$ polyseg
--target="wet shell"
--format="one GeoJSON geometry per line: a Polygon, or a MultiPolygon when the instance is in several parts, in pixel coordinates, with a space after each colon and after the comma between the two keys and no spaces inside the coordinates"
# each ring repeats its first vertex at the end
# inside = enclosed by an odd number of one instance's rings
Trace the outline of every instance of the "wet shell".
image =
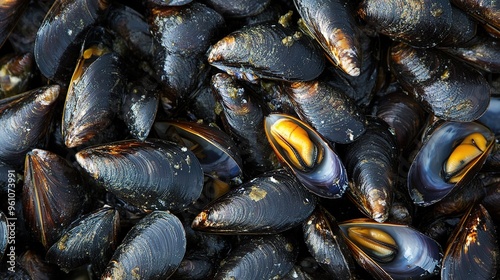
{"type": "Polygon", "coordinates": [[[196,230],[201,230],[213,233],[236,234],[269,234],[281,232],[297,226],[310,215],[315,206],[315,197],[309,192],[290,174],[283,170],[264,174],[249,181],[236,188],[230,190],[229,192],[208,204],[196,217],[193,221],[191,227],[196,230]]]}
{"type": "Polygon", "coordinates": [[[34,236],[45,248],[49,248],[62,234],[66,227],[83,213],[88,201],[88,196],[84,187],[82,179],[78,172],[71,164],[61,157],[49,151],[38,149],[34,149],[26,154],[22,200],[24,215],[28,226],[32,231],[34,236]]]}
{"type": "MultiPolygon", "coordinates": [[[[356,219],[339,223],[339,227],[343,231],[346,242],[358,264],[368,271],[372,277],[379,279],[424,279],[433,277],[439,273],[440,265],[442,257],[442,251],[440,245],[432,239],[409,226],[385,223],[380,223],[366,219],[356,219]],[[367,254],[365,250],[361,249],[349,235],[349,231],[353,229],[357,231],[361,230],[374,231],[381,231],[389,235],[395,243],[395,253],[390,261],[382,262],[378,262],[367,254]]],[[[361,239],[366,237],[356,237],[361,239]]],[[[377,238],[373,241],[377,242],[377,238]]]]}
{"type": "Polygon", "coordinates": [[[442,263],[441,275],[441,279],[494,279],[497,273],[499,248],[497,233],[495,229],[495,224],[486,210],[481,204],[478,204],[465,213],[449,239],[442,263]]]}
{"type": "Polygon", "coordinates": [[[214,278],[215,280],[230,279],[280,279],[291,270],[298,254],[298,248],[290,239],[280,234],[260,237],[253,237],[241,243],[241,245],[233,249],[230,253],[222,262],[214,278]]]}
{"type": "Polygon", "coordinates": [[[325,66],[324,58],[321,52],[313,43],[310,38],[297,31],[282,26],[276,23],[263,23],[244,27],[231,33],[219,41],[210,48],[208,56],[208,60],[210,64],[230,74],[235,75],[245,76],[249,79],[263,78],[290,81],[304,81],[311,80],[319,76],[322,72],[325,66]]]}
{"type": "Polygon", "coordinates": [[[390,47],[390,64],[391,70],[403,88],[421,102],[426,110],[445,120],[460,121],[464,122],[478,119],[488,107],[491,89],[485,78],[478,72],[461,62],[456,60],[437,50],[416,49],[401,43],[390,47]]]}
{"type": "Polygon", "coordinates": [[[377,118],[370,118],[366,131],[357,141],[338,148],[343,154],[342,158],[346,168],[349,180],[349,184],[348,193],[353,199],[358,208],[369,217],[379,222],[384,222],[388,217],[394,195],[396,169],[398,152],[395,136],[391,133],[388,124],[377,118]]]}
{"type": "Polygon", "coordinates": [[[80,52],[81,44],[90,28],[96,24],[98,18],[105,12],[109,5],[108,0],[63,0],[61,1],[55,1],[38,30],[36,37],[34,50],[35,60],[42,74],[47,78],[55,81],[63,85],[67,85],[76,65],[80,52]]]}
{"type": "Polygon", "coordinates": [[[316,195],[328,198],[340,198],[346,190],[348,181],[347,177],[347,173],[343,164],[338,156],[325,140],[310,126],[296,118],[283,114],[270,114],[265,119],[264,125],[267,138],[279,159],[286,164],[291,171],[295,174],[297,178],[305,187],[316,195]]]}
{"type": "Polygon", "coordinates": [[[48,250],[46,256],[46,260],[57,265],[63,269],[69,271],[86,264],[92,264],[94,271],[101,272],[113,253],[117,246],[117,238],[119,222],[118,210],[107,207],[97,210],[75,221],[48,250]]]}
{"type": "Polygon", "coordinates": [[[11,96],[27,91],[34,76],[34,59],[32,53],[26,53],[17,55],[13,54],[4,56],[0,59],[0,98],[3,98],[11,96]]]}
{"type": "Polygon", "coordinates": [[[361,55],[360,44],[358,36],[359,31],[355,23],[355,21],[345,1],[339,0],[330,1],[324,0],[317,1],[309,0],[294,0],[295,7],[304,21],[309,31],[319,43],[329,56],[330,59],[346,73],[352,76],[359,76],[361,65],[361,55]]]}
{"type": "Polygon", "coordinates": [[[0,48],[4,44],[19,19],[24,11],[27,7],[30,1],[28,0],[5,0],[7,1],[2,1],[1,5],[0,14],[0,48]]]}
{"type": "Polygon", "coordinates": [[[167,279],[173,274],[179,265],[186,251],[186,235],[182,224],[178,218],[168,212],[160,211],[154,211],[143,218],[129,231],[113,255],[101,279],[105,280],[134,279],[167,279]]]}
{"type": "Polygon", "coordinates": [[[461,9],[466,12],[480,22],[494,29],[498,32],[500,31],[500,3],[496,0],[491,1],[479,0],[452,0],[451,2],[461,9]]]}
{"type": "Polygon", "coordinates": [[[242,175],[242,160],[238,150],[236,149],[236,145],[229,135],[216,127],[200,123],[183,121],[173,121],[169,122],[155,122],[155,129],[160,138],[172,141],[182,145],[186,146],[192,150],[199,160],[205,174],[209,174],[228,181],[236,178],[242,175]]]}
{"type": "Polygon", "coordinates": [[[286,91],[292,101],[295,105],[295,110],[301,119],[310,124],[320,134],[325,138],[332,142],[344,144],[352,142],[364,133],[366,120],[363,113],[357,106],[353,100],[342,91],[337,89],[322,81],[312,81],[308,82],[295,82],[286,87],[286,91]]]}
{"type": "Polygon", "coordinates": [[[113,53],[108,52],[92,59],[88,62],[82,57],[75,71],[71,80],[71,85],[66,96],[62,120],[62,133],[67,147],[72,148],[86,144],[91,140],[97,136],[101,135],[104,130],[110,126],[119,110],[119,106],[123,92],[123,72],[120,57],[113,53]]]}
{"type": "Polygon", "coordinates": [[[309,251],[322,268],[326,270],[330,275],[336,279],[352,279],[356,278],[355,271],[355,262],[348,248],[335,218],[325,209],[318,206],[308,219],[304,221],[303,225],[304,239],[309,251]]]}
{"type": "Polygon", "coordinates": [[[200,196],[203,185],[203,174],[201,166],[193,153],[186,148],[175,144],[157,139],[148,139],[142,142],[135,140],[127,140],[86,148],[76,154],[77,161],[90,176],[100,185],[113,194],[131,204],[142,209],[164,210],[179,211],[193,202],[200,196]]]}
{"type": "Polygon", "coordinates": [[[57,84],[38,88],[7,99],[0,100],[0,161],[16,166],[20,166],[23,164],[26,152],[35,147],[43,147],[46,141],[53,110],[60,92],[60,88],[57,84]]]}
{"type": "Polygon", "coordinates": [[[256,0],[252,1],[238,0],[229,1],[221,0],[205,0],[206,3],[218,12],[225,17],[236,18],[244,17],[248,17],[256,15],[260,13],[270,4],[271,0],[256,0]]]}
{"type": "Polygon", "coordinates": [[[463,186],[468,184],[482,166],[486,158],[491,151],[494,137],[491,131],[479,123],[471,122],[462,123],[458,122],[444,122],[441,124],[437,124],[431,135],[427,137],[425,142],[414,159],[409,169],[407,184],[410,195],[415,204],[421,206],[427,206],[439,201],[449,194],[455,189],[459,189],[463,186]],[[468,135],[474,132],[479,132],[487,139],[487,147],[483,154],[475,159],[473,165],[466,168],[467,172],[459,182],[455,183],[446,182],[442,174],[443,164],[457,144],[468,135]]]}

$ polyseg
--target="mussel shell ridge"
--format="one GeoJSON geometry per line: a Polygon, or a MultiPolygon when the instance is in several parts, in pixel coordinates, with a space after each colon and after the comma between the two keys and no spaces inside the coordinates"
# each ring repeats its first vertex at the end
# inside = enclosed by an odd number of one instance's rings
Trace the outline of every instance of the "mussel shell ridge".
{"type": "Polygon", "coordinates": [[[445,122],[434,130],[422,147],[411,164],[408,175],[408,190],[413,201],[416,205],[427,206],[439,201],[450,193],[453,189],[457,189],[467,184],[484,162],[492,149],[494,141],[494,134],[486,127],[478,123],[472,122],[445,122]],[[474,132],[479,132],[486,138],[488,145],[486,151],[478,158],[476,163],[467,172],[471,174],[466,174],[460,181],[454,184],[446,182],[442,176],[441,172],[443,164],[452,151],[456,143],[464,138],[474,132]]]}

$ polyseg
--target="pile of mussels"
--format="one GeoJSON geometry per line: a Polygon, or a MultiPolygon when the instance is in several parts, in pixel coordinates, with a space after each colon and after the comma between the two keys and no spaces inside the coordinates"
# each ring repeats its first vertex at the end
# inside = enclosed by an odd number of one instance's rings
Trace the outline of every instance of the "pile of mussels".
{"type": "Polygon", "coordinates": [[[497,273],[500,252],[496,227],[500,224],[500,158],[497,138],[500,133],[500,2],[472,0],[343,1],[339,0],[201,0],[197,1],[167,0],[15,0],[3,1],[0,10],[0,190],[1,279],[470,279],[494,279],[497,273]]]}

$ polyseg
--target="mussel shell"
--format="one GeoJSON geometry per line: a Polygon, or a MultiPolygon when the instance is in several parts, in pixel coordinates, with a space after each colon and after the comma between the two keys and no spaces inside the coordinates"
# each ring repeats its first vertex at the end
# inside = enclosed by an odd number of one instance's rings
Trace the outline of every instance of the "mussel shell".
{"type": "Polygon", "coordinates": [[[282,232],[298,225],[309,216],[316,206],[316,200],[312,193],[308,192],[297,180],[294,176],[282,170],[266,173],[240,185],[207,205],[193,220],[191,227],[196,230],[201,230],[213,233],[236,234],[269,234],[282,232]]]}
{"type": "Polygon", "coordinates": [[[358,35],[359,31],[355,23],[355,20],[350,11],[346,1],[340,0],[332,0],[334,1],[324,0],[317,1],[309,0],[293,0],[295,6],[305,24],[310,32],[336,65],[346,73],[352,76],[359,76],[361,65],[361,56],[360,41],[358,35]]]}
{"type": "Polygon", "coordinates": [[[3,98],[15,95],[27,91],[34,76],[34,59],[32,53],[25,53],[23,54],[10,54],[3,56],[0,60],[0,98],[3,98]]]}
{"type": "Polygon", "coordinates": [[[367,270],[374,277],[378,279],[423,279],[435,276],[439,273],[440,265],[442,257],[442,252],[441,247],[437,242],[409,226],[385,223],[380,223],[367,219],[355,219],[339,223],[339,227],[343,231],[346,242],[358,264],[367,270]],[[390,235],[396,242],[398,248],[398,252],[393,260],[387,263],[378,263],[373,260],[348,238],[347,232],[350,227],[359,227],[382,230],[390,235]]]}
{"type": "Polygon", "coordinates": [[[298,254],[298,250],[297,246],[291,239],[279,234],[274,235],[254,237],[241,243],[241,245],[233,249],[227,257],[222,262],[214,278],[218,280],[227,279],[280,279],[291,270],[298,254]]]}
{"type": "Polygon", "coordinates": [[[500,114],[500,97],[496,96],[493,96],[490,98],[490,102],[488,107],[486,111],[479,119],[479,121],[490,129],[496,136],[500,136],[500,122],[498,122],[498,117],[500,114]]]}
{"type": "Polygon", "coordinates": [[[62,132],[67,148],[73,148],[85,144],[97,136],[102,134],[102,131],[110,126],[119,110],[119,106],[123,92],[123,66],[120,57],[115,53],[109,52],[100,56],[91,63],[88,67],[81,69],[79,64],[74,73],[66,98],[62,119],[62,132]],[[81,71],[83,71],[79,77],[78,73],[81,71]]]}
{"type": "Polygon", "coordinates": [[[193,202],[200,196],[203,186],[203,172],[199,162],[191,151],[174,143],[156,139],[148,139],[144,141],[132,140],[125,140],[104,145],[90,147],[79,151],[76,155],[77,161],[90,176],[107,190],[134,206],[145,209],[179,211],[193,202]]]}
{"type": "Polygon", "coordinates": [[[73,222],[69,229],[65,231],[59,239],[48,250],[45,258],[48,262],[56,264],[61,268],[69,271],[86,264],[92,264],[95,271],[102,271],[117,246],[117,238],[119,222],[119,218],[118,211],[112,208],[106,207],[97,210],[87,215],[83,216],[79,219],[73,222]]]}
{"type": "Polygon", "coordinates": [[[439,201],[449,194],[455,189],[458,189],[467,184],[475,175],[481,167],[491,151],[493,146],[494,135],[488,128],[478,123],[472,122],[444,122],[437,126],[425,142],[414,159],[409,170],[407,184],[410,195],[415,204],[421,206],[427,206],[439,201]],[[454,148],[454,145],[473,132],[479,132],[486,138],[488,145],[486,149],[476,162],[467,172],[460,181],[455,184],[446,182],[441,174],[443,164],[454,148]]]}
{"type": "Polygon", "coordinates": [[[49,248],[61,235],[67,226],[77,218],[84,212],[88,201],[88,195],[83,185],[82,178],[76,169],[67,161],[63,158],[49,151],[38,149],[34,149],[26,154],[24,173],[24,181],[22,199],[23,207],[26,223],[33,233],[36,240],[40,242],[45,248],[49,248]]]}
{"type": "Polygon", "coordinates": [[[286,91],[295,106],[294,108],[299,117],[314,127],[317,132],[330,141],[337,143],[346,144],[352,142],[365,132],[366,126],[366,119],[360,108],[354,102],[344,91],[332,86],[326,82],[315,80],[306,82],[295,82],[286,87],[286,91]]]}
{"type": "Polygon", "coordinates": [[[206,4],[210,6],[219,13],[225,17],[232,18],[236,18],[247,17],[256,15],[260,13],[270,4],[271,0],[256,0],[252,1],[238,0],[231,1],[219,0],[205,0],[206,4]]]}
{"type": "Polygon", "coordinates": [[[37,33],[34,49],[35,60],[42,74],[50,80],[54,80],[60,84],[67,85],[77,62],[81,45],[89,29],[96,24],[97,20],[105,11],[109,5],[108,0],[63,0],[61,1],[55,1],[51,8],[44,19],[37,33]]]}
{"type": "Polygon", "coordinates": [[[317,207],[316,209],[307,220],[305,220],[302,227],[304,235],[304,240],[309,251],[322,268],[326,270],[331,276],[337,279],[355,279],[355,262],[348,248],[335,218],[325,209],[321,207],[317,207]]]}
{"type": "Polygon", "coordinates": [[[186,252],[186,238],[184,229],[179,219],[169,212],[159,211],[154,211],[142,219],[130,230],[114,253],[101,279],[105,280],[132,279],[166,279],[175,272],[186,252]]]}
{"type": "Polygon", "coordinates": [[[183,138],[194,145],[195,153],[203,169],[204,173],[214,175],[223,180],[229,180],[238,177],[242,175],[242,160],[234,142],[229,135],[216,127],[201,123],[182,121],[172,121],[168,122],[157,122],[154,124],[155,130],[160,138],[176,142],[181,145],[185,145],[184,140],[175,138],[183,138]],[[178,143],[176,140],[180,140],[178,143]]]}
{"type": "Polygon", "coordinates": [[[394,195],[397,160],[398,154],[396,140],[388,125],[380,119],[374,117],[369,119],[366,132],[362,135],[354,142],[338,148],[346,168],[349,181],[348,193],[354,202],[365,215],[379,222],[384,222],[388,218],[394,195]]]}
{"type": "Polygon", "coordinates": [[[6,1],[2,1],[1,5],[0,14],[0,48],[4,44],[17,22],[28,5],[30,1],[28,0],[10,0],[6,1]]]}
{"type": "Polygon", "coordinates": [[[497,273],[499,248],[497,235],[494,222],[486,210],[480,203],[471,207],[463,216],[449,240],[443,257],[441,273],[441,279],[494,279],[497,273]]]}
{"type": "Polygon", "coordinates": [[[48,131],[49,131],[52,114],[60,92],[60,85],[52,85],[34,89],[19,95],[6,99],[0,100],[0,161],[15,166],[20,166],[23,164],[26,152],[35,147],[43,147],[45,144],[48,131]]]}
{"type": "Polygon", "coordinates": [[[500,32],[500,6],[498,1],[471,0],[470,0],[452,0],[451,3],[452,3],[461,9],[466,12],[480,22],[493,28],[496,32],[500,32]]]}
{"type": "Polygon", "coordinates": [[[481,74],[465,64],[437,50],[425,49],[416,49],[402,43],[391,46],[390,53],[390,64],[391,70],[403,88],[421,102],[426,110],[445,120],[466,122],[478,119],[487,109],[489,103],[491,87],[481,74]]]}
{"type": "Polygon", "coordinates": [[[386,1],[364,0],[359,5],[358,13],[363,20],[372,28],[382,34],[389,36],[395,40],[404,42],[413,46],[426,48],[435,46],[444,40],[453,24],[451,4],[446,0],[429,1],[423,0],[401,1],[386,1]]]}
{"type": "Polygon", "coordinates": [[[338,156],[325,140],[310,126],[296,118],[288,115],[275,113],[267,115],[264,122],[266,135],[278,158],[287,165],[290,170],[295,174],[297,178],[305,187],[316,195],[328,198],[338,198],[342,196],[346,190],[348,181],[347,177],[347,173],[343,164],[338,156]],[[322,150],[323,155],[321,161],[310,168],[303,170],[295,167],[287,153],[274,137],[271,132],[271,126],[278,121],[284,119],[290,121],[297,125],[306,131],[310,141],[312,141],[318,150],[322,150]]]}
{"type": "Polygon", "coordinates": [[[210,64],[230,74],[242,73],[250,76],[254,75],[261,78],[290,81],[304,81],[311,80],[319,76],[325,67],[325,63],[323,55],[310,38],[297,31],[282,26],[277,23],[267,22],[259,24],[247,26],[231,33],[210,47],[208,55],[208,60],[210,64]]]}

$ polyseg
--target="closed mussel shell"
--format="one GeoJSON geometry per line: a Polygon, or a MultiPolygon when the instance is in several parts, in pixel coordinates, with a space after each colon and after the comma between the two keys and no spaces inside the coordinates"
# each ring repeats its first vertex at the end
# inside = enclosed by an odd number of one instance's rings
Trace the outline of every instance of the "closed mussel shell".
{"type": "Polygon", "coordinates": [[[293,29],[284,27],[277,23],[268,22],[264,23],[247,26],[231,33],[216,43],[209,49],[208,60],[210,64],[232,75],[251,76],[255,78],[264,78],[289,81],[305,81],[314,79],[321,74],[324,69],[325,65],[324,57],[320,49],[314,45],[312,39],[293,29]]]}
{"type": "Polygon", "coordinates": [[[15,166],[22,166],[26,152],[35,147],[44,147],[50,126],[51,117],[60,92],[60,87],[55,85],[37,88],[12,97],[0,100],[0,161],[15,166]]]}
{"type": "Polygon", "coordinates": [[[355,262],[345,242],[336,220],[327,210],[321,207],[317,207],[315,211],[311,215],[303,224],[304,240],[309,251],[322,268],[326,270],[330,275],[336,279],[351,279],[355,278],[355,262]]]}
{"type": "Polygon", "coordinates": [[[186,251],[186,235],[182,224],[178,218],[169,212],[161,211],[153,211],[133,226],[114,253],[101,279],[105,280],[134,279],[167,279],[173,274],[179,265],[186,251]]]}
{"type": "Polygon", "coordinates": [[[448,241],[448,245],[443,257],[441,273],[441,279],[495,279],[498,267],[498,257],[499,251],[498,238],[494,223],[487,211],[481,204],[477,204],[469,209],[463,216],[448,241]]]}
{"type": "Polygon", "coordinates": [[[326,82],[316,80],[307,82],[295,82],[285,87],[287,93],[291,100],[294,104],[296,113],[305,121],[315,128],[315,130],[325,138],[332,142],[344,144],[352,142],[364,133],[366,124],[365,116],[352,99],[343,91],[330,85],[326,82]]]}
{"type": "Polygon", "coordinates": [[[156,139],[148,139],[142,142],[137,140],[127,140],[86,148],[76,154],[77,161],[91,177],[108,191],[127,202],[142,209],[179,211],[192,203],[200,196],[203,185],[203,172],[200,164],[194,154],[185,147],[181,147],[174,143],[156,139]]]}
{"type": "Polygon", "coordinates": [[[281,159],[296,176],[305,187],[316,195],[328,198],[338,198],[342,196],[346,190],[348,181],[347,177],[347,173],[343,164],[335,152],[325,140],[310,126],[296,118],[283,114],[270,114],[265,119],[265,129],[266,135],[277,156],[281,159]]]}
{"type": "Polygon", "coordinates": [[[55,1],[38,30],[36,37],[34,49],[35,60],[42,74],[48,79],[53,80],[62,85],[68,84],[78,59],[81,44],[90,28],[95,25],[99,17],[105,12],[109,5],[108,0],[63,0],[61,1],[55,1]]]}
{"type": "Polygon", "coordinates": [[[444,122],[436,124],[432,132],[426,139],[412,163],[409,170],[407,184],[410,195],[414,203],[421,206],[427,206],[439,201],[449,194],[455,189],[459,189],[469,183],[481,167],[492,149],[494,141],[494,135],[488,128],[478,123],[472,122],[444,122]],[[465,163],[459,170],[464,172],[458,174],[463,174],[461,178],[457,178],[456,182],[446,180],[444,174],[444,165],[454,149],[468,136],[479,132],[484,138],[485,142],[485,146],[477,149],[481,152],[471,160],[470,164],[465,163]]]}
{"type": "Polygon", "coordinates": [[[298,254],[298,249],[296,244],[286,236],[279,234],[274,235],[252,237],[239,244],[239,247],[234,248],[226,258],[222,260],[219,268],[214,278],[218,280],[241,279],[280,279],[292,269],[298,254]]]}
{"type": "Polygon", "coordinates": [[[67,148],[73,148],[85,144],[103,134],[103,130],[107,129],[113,122],[115,117],[119,110],[119,106],[123,92],[123,67],[120,57],[115,53],[94,47],[89,47],[82,55],[72,77],[71,82],[66,98],[62,119],[62,132],[67,148]],[[93,54],[88,61],[83,55],[87,52],[91,51],[97,53],[97,55],[93,54]]]}
{"type": "Polygon", "coordinates": [[[182,121],[172,121],[168,122],[156,122],[154,126],[156,131],[160,138],[172,141],[190,148],[198,158],[205,174],[213,175],[223,180],[228,180],[235,179],[242,175],[242,160],[234,142],[228,134],[213,126],[201,123],[182,121]]]}
{"type": "Polygon", "coordinates": [[[434,113],[437,117],[445,120],[466,122],[478,119],[487,109],[489,102],[491,89],[487,81],[481,74],[465,64],[437,50],[425,49],[416,49],[402,43],[391,46],[390,53],[390,69],[403,88],[421,102],[425,109],[429,112],[434,113]]]}
{"type": "Polygon", "coordinates": [[[358,76],[361,71],[361,55],[360,44],[358,36],[359,31],[356,25],[353,17],[346,2],[342,0],[329,1],[325,0],[316,1],[310,0],[294,0],[294,3],[301,17],[304,21],[309,31],[315,38],[326,52],[334,63],[336,65],[346,73],[352,76],[358,76]]]}
{"type": "Polygon", "coordinates": [[[62,234],[66,226],[78,218],[80,214],[84,212],[88,199],[86,191],[84,188],[82,178],[78,172],[68,161],[54,153],[44,150],[38,149],[34,149],[26,154],[24,173],[24,181],[22,198],[23,210],[27,226],[31,229],[32,233],[36,240],[42,244],[45,248],[49,248],[62,234]]]}
{"type": "Polygon", "coordinates": [[[495,29],[495,34],[499,34],[500,30],[500,16],[499,18],[500,10],[500,6],[498,1],[472,0],[452,0],[451,3],[452,3],[485,25],[491,28],[495,29]]]}
{"type": "Polygon", "coordinates": [[[439,272],[442,255],[441,247],[437,242],[418,231],[406,225],[402,225],[376,222],[369,219],[355,219],[339,223],[339,226],[343,233],[347,244],[358,264],[368,271],[375,279],[424,279],[436,276],[439,272]]]}
{"type": "Polygon", "coordinates": [[[94,271],[101,272],[111,257],[114,250],[117,246],[117,238],[119,222],[119,218],[118,211],[109,207],[104,207],[84,216],[72,223],[68,229],[62,235],[48,250],[46,256],[46,260],[57,265],[63,269],[68,270],[73,270],[80,266],[87,264],[92,264],[94,271]]]}
{"type": "Polygon", "coordinates": [[[309,216],[314,209],[316,204],[315,197],[300,184],[294,176],[281,170],[259,176],[229,191],[229,192],[208,204],[195,218],[192,223],[192,229],[207,231],[213,233],[236,234],[270,234],[284,231],[298,225],[309,216]]]}
{"type": "Polygon", "coordinates": [[[260,13],[270,4],[271,0],[256,0],[252,1],[238,0],[233,1],[215,0],[205,0],[206,4],[212,7],[223,16],[233,18],[247,17],[256,15],[260,13]]]}

